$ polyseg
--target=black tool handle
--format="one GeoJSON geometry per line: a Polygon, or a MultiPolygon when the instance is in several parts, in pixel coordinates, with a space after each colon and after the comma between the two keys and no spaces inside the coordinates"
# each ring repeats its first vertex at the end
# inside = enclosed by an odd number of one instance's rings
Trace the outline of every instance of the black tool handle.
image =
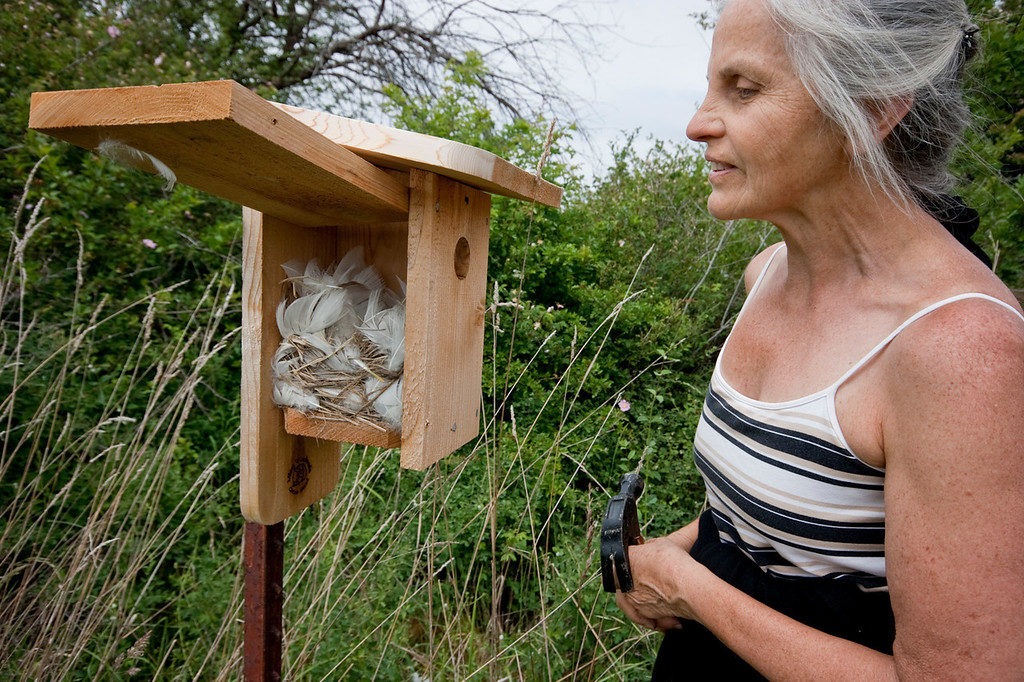
{"type": "Polygon", "coordinates": [[[644,490],[645,485],[643,480],[637,473],[625,473],[620,480],[620,495],[624,495],[633,499],[634,503],[638,500],[644,490]]]}
{"type": "Polygon", "coordinates": [[[644,482],[637,473],[626,473],[620,481],[620,492],[609,501],[601,531],[601,558],[602,580],[605,591],[612,593],[618,590],[624,592],[632,591],[633,586],[632,577],[628,554],[628,547],[640,543],[641,538],[636,506],[636,500],[644,490],[644,482]]]}

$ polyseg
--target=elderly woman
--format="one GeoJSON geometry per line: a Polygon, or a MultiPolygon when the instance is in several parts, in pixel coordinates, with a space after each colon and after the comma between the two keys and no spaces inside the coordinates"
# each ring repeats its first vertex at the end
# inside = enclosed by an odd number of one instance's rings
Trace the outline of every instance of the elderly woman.
{"type": "Polygon", "coordinates": [[[777,226],[783,240],[754,258],[746,272],[748,297],[717,362],[695,439],[695,460],[705,479],[709,510],[688,526],[629,550],[636,589],[616,597],[625,614],[641,625],[666,631],[655,667],[655,678],[776,679],[1004,679],[1024,677],[1024,316],[1012,293],[935,218],[951,221],[956,205],[941,196],[950,183],[946,163],[969,117],[959,90],[964,66],[975,51],[975,32],[962,0],[732,0],[725,5],[714,34],[707,97],[687,128],[688,137],[705,144],[712,190],[707,207],[719,219],[765,219],[777,226]]]}

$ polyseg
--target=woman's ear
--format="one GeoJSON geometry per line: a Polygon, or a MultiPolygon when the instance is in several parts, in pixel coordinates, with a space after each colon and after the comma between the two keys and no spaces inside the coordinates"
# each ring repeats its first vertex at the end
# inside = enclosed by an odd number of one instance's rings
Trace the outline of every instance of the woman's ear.
{"type": "Polygon", "coordinates": [[[874,107],[875,113],[875,139],[880,142],[886,138],[907,114],[913,105],[913,97],[909,95],[904,97],[895,98],[881,103],[874,107]]]}

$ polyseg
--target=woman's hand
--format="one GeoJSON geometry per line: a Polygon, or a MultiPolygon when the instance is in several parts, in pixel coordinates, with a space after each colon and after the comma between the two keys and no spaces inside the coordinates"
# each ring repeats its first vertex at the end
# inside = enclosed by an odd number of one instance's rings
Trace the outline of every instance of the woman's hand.
{"type": "Polygon", "coordinates": [[[693,615],[686,600],[687,577],[701,568],[686,551],[693,543],[684,532],[688,526],[668,536],[653,539],[643,544],[631,546],[628,551],[634,589],[628,593],[616,592],[616,603],[633,622],[645,627],[661,631],[681,627],[680,618],[693,619],[693,615]]]}

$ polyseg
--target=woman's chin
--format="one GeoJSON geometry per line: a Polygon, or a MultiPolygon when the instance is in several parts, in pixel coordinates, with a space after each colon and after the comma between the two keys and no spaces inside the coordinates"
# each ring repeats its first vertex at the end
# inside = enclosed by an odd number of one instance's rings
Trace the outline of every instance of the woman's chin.
{"type": "Polygon", "coordinates": [[[729,197],[720,192],[713,191],[707,201],[707,207],[710,214],[718,220],[729,220],[744,219],[763,220],[768,219],[763,213],[763,206],[755,206],[743,201],[737,201],[735,197],[729,197]]]}
{"type": "Polygon", "coordinates": [[[736,207],[716,196],[713,192],[709,197],[707,203],[707,207],[710,214],[715,218],[721,220],[728,220],[743,217],[736,214],[736,207]]]}

